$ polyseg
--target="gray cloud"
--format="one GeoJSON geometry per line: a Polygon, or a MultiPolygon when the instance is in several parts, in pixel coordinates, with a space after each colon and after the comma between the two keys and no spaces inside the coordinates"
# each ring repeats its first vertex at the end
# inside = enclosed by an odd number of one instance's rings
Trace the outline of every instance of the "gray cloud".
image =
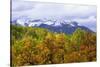
{"type": "Polygon", "coordinates": [[[56,16],[62,16],[77,17],[89,17],[91,15],[95,15],[96,17],[96,7],[94,6],[85,6],[79,5],[81,6],[77,5],[73,5],[61,4],[47,3],[41,3],[26,1],[14,1],[12,5],[14,5],[12,7],[13,13],[15,13],[19,14],[20,12],[25,15],[26,14],[27,16],[27,14],[32,17],[38,17],[36,16],[41,17],[56,16]]]}
{"type": "Polygon", "coordinates": [[[59,20],[59,17],[66,17],[66,19],[69,19],[74,20],[80,23],[81,24],[86,26],[90,28],[95,31],[96,29],[96,10],[97,12],[96,6],[92,6],[80,5],[70,5],[64,4],[48,3],[41,3],[39,2],[25,1],[20,0],[16,1],[18,0],[13,0],[12,5],[12,19],[17,18],[23,16],[27,16],[31,18],[58,18],[59,20]]]}

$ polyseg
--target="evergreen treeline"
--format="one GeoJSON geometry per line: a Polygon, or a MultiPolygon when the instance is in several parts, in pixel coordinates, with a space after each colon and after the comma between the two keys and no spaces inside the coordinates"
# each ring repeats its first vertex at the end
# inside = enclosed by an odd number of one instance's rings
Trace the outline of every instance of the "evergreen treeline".
{"type": "Polygon", "coordinates": [[[59,33],[53,32],[48,31],[48,30],[43,28],[39,28],[25,27],[12,25],[11,30],[11,36],[12,34],[11,41],[11,46],[12,54],[11,52],[12,58],[12,66],[17,66],[30,65],[47,64],[53,64],[66,63],[79,62],[83,62],[96,61],[96,35],[95,33],[91,33],[83,30],[79,28],[72,34],[68,35],[70,34],[59,33]]]}

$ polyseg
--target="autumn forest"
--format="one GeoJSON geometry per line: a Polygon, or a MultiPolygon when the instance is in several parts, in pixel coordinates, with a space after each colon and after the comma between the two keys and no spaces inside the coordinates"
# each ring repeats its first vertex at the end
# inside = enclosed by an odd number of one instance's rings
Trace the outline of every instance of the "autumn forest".
{"type": "Polygon", "coordinates": [[[62,33],[52,32],[47,29],[36,27],[27,27],[12,25],[11,28],[11,59],[12,63],[10,64],[13,66],[18,66],[29,65],[33,65],[50,64],[58,64],[65,63],[88,62],[96,61],[96,33],[92,32],[92,33],[81,29],[79,28],[76,30],[75,30],[73,34],[68,34],[62,33]]]}

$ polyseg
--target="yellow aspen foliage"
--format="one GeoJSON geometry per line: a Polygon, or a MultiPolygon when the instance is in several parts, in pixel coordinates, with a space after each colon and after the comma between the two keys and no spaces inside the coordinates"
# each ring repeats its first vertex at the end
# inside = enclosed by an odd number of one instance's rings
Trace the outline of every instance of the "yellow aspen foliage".
{"type": "Polygon", "coordinates": [[[73,34],[57,33],[46,30],[48,29],[40,28],[27,27],[17,26],[12,26],[12,37],[11,42],[12,40],[11,45],[12,43],[11,52],[12,64],[10,65],[15,66],[22,66],[43,64],[53,64],[66,63],[79,62],[83,62],[96,61],[97,57],[96,59],[96,33],[89,32],[81,29],[80,28],[76,29],[76,30],[73,34]]]}

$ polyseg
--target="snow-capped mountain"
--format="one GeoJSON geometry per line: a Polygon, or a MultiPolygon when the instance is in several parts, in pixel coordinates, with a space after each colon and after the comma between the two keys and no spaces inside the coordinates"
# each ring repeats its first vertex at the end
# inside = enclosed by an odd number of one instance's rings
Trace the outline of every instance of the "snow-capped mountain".
{"type": "Polygon", "coordinates": [[[50,20],[36,19],[27,18],[23,17],[25,18],[22,17],[17,19],[12,23],[16,22],[14,23],[24,26],[26,26],[26,24],[29,26],[40,26],[42,24],[50,25],[55,26],[62,26],[62,24],[68,24],[72,26],[76,25],[74,24],[73,23],[73,22],[62,19],[58,20],[50,20]]]}
{"type": "Polygon", "coordinates": [[[71,34],[78,28],[80,28],[90,32],[94,32],[92,31],[86,27],[84,26],[80,26],[77,22],[64,19],[54,19],[56,20],[52,19],[54,20],[50,19],[33,19],[24,17],[23,19],[23,17],[21,18],[16,19],[14,22],[11,23],[14,24],[23,26],[36,27],[45,28],[53,32],[62,32],[67,34],[71,34]]]}

